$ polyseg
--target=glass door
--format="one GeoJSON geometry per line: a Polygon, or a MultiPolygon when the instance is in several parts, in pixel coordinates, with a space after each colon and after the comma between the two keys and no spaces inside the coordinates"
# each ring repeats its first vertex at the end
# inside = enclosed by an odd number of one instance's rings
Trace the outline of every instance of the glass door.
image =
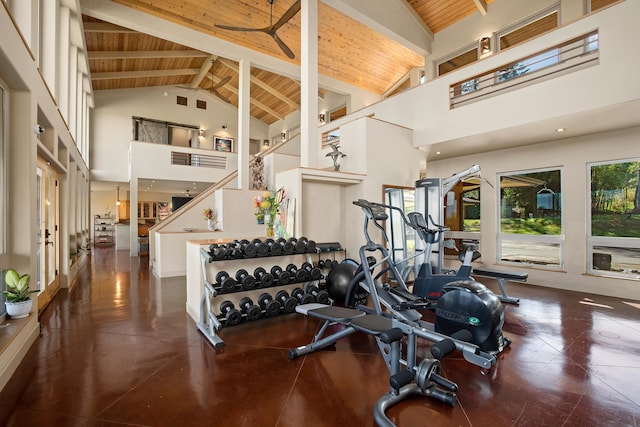
{"type": "Polygon", "coordinates": [[[40,288],[40,292],[38,296],[38,305],[40,309],[46,306],[52,299],[60,288],[59,271],[60,256],[59,241],[59,188],[60,176],[58,172],[54,170],[48,162],[38,159],[38,177],[37,175],[38,189],[38,221],[39,225],[38,236],[38,281],[40,288]]]}

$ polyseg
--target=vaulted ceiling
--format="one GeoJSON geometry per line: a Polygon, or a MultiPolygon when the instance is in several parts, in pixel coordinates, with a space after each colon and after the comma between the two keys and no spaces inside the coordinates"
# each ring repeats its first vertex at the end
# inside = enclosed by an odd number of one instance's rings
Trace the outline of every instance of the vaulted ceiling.
{"type": "MultiPolygon", "coordinates": [[[[176,85],[196,90],[207,90],[236,106],[238,97],[238,62],[219,56],[219,52],[191,48],[188,44],[170,41],[171,37],[164,38],[138,31],[113,23],[103,14],[94,14],[88,9],[83,18],[93,89],[97,91],[130,88],[176,85]]],[[[297,65],[300,61],[301,23],[298,0],[114,0],[106,3],[114,3],[161,19],[282,61],[297,65]],[[249,28],[268,28],[264,31],[231,31],[215,25],[249,28]],[[267,32],[272,22],[278,28],[274,35],[267,32]],[[290,20],[278,22],[283,15],[290,20]]],[[[327,0],[318,4],[318,74],[382,96],[404,79],[412,69],[424,67],[424,53],[388,37],[376,25],[365,26],[357,13],[348,14],[349,8],[336,9],[326,3],[354,5],[350,0],[327,0]]],[[[270,124],[300,109],[300,85],[297,79],[255,66],[251,70],[251,116],[270,124]]],[[[487,14],[487,4],[493,0],[386,0],[397,2],[422,26],[425,39],[473,13],[487,14]]]]}

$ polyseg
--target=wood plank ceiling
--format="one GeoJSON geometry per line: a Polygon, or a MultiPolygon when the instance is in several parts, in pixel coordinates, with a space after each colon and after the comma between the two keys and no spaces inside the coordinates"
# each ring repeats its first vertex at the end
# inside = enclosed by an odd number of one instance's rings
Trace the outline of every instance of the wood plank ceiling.
{"type": "MultiPolygon", "coordinates": [[[[174,85],[209,90],[216,87],[215,94],[237,106],[238,63],[228,59],[217,57],[214,52],[204,52],[83,15],[83,19],[93,88],[97,91],[130,88],[174,85]],[[225,85],[215,86],[228,79],[225,85]]],[[[423,67],[423,57],[321,2],[318,4],[318,51],[319,73],[380,95],[384,93],[402,79],[414,68],[423,67]]],[[[299,65],[300,49],[300,12],[279,28],[277,34],[296,56],[290,60],[269,35],[259,32],[238,32],[215,28],[214,23],[252,28],[268,27],[270,22],[270,0],[112,0],[114,2],[186,27],[299,65]]],[[[271,124],[300,108],[300,85],[296,80],[254,67],[251,68],[251,115],[267,124],[271,124]]],[[[473,13],[486,13],[488,0],[406,0],[430,30],[436,33],[473,13]]],[[[273,23],[277,21],[296,1],[292,0],[274,0],[273,5],[273,23]]]]}

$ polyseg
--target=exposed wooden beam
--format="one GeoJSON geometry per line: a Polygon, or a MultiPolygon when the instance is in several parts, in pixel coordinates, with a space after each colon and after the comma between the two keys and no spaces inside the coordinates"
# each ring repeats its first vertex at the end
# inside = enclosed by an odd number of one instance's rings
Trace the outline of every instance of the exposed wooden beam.
{"type": "Polygon", "coordinates": [[[487,14],[487,4],[485,0],[473,0],[476,5],[476,6],[480,12],[483,16],[487,14]]]}
{"type": "Polygon", "coordinates": [[[207,57],[208,54],[197,50],[163,50],[159,51],[92,51],[88,52],[89,59],[129,59],[138,58],[142,59],[147,58],[176,58],[207,57]]]}
{"type": "MultiPolygon", "coordinates": [[[[285,118],[283,115],[274,110],[253,98],[250,98],[251,105],[252,105],[260,109],[276,118],[280,120],[284,120],[285,118]]],[[[234,95],[238,96],[239,93],[237,88],[233,86],[229,86],[225,85],[224,89],[231,91],[234,95]]],[[[212,80],[214,85],[215,85],[222,80],[217,77],[211,75],[207,75],[208,78],[212,80]]]]}
{"type": "Polygon", "coordinates": [[[156,70],[136,71],[114,72],[91,73],[92,80],[105,80],[112,79],[135,78],[158,77],[188,75],[194,75],[198,73],[199,69],[176,69],[172,70],[156,70]]]}
{"type": "MultiPolygon", "coordinates": [[[[254,76],[250,76],[250,81],[269,93],[286,103],[296,110],[300,110],[301,108],[299,104],[258,78],[254,76]]],[[[219,59],[219,62],[238,74],[238,66],[234,63],[225,59],[219,59]]]]}
{"type": "Polygon", "coordinates": [[[213,54],[210,54],[200,67],[198,74],[194,77],[189,85],[192,88],[198,88],[201,83],[207,75],[212,66],[213,61],[217,60],[218,56],[213,54]]]}
{"type": "Polygon", "coordinates": [[[84,22],[83,27],[85,32],[90,32],[113,33],[135,33],[136,31],[123,27],[113,24],[105,22],[84,22]]]}

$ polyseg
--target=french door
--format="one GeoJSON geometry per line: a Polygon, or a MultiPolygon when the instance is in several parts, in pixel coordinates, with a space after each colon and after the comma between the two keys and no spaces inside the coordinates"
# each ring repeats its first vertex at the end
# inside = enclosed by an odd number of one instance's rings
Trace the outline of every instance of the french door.
{"type": "Polygon", "coordinates": [[[40,291],[38,295],[38,307],[42,310],[53,298],[60,287],[59,270],[60,272],[59,221],[60,175],[49,163],[39,158],[37,170],[37,221],[39,225],[37,239],[37,282],[40,291]]]}

